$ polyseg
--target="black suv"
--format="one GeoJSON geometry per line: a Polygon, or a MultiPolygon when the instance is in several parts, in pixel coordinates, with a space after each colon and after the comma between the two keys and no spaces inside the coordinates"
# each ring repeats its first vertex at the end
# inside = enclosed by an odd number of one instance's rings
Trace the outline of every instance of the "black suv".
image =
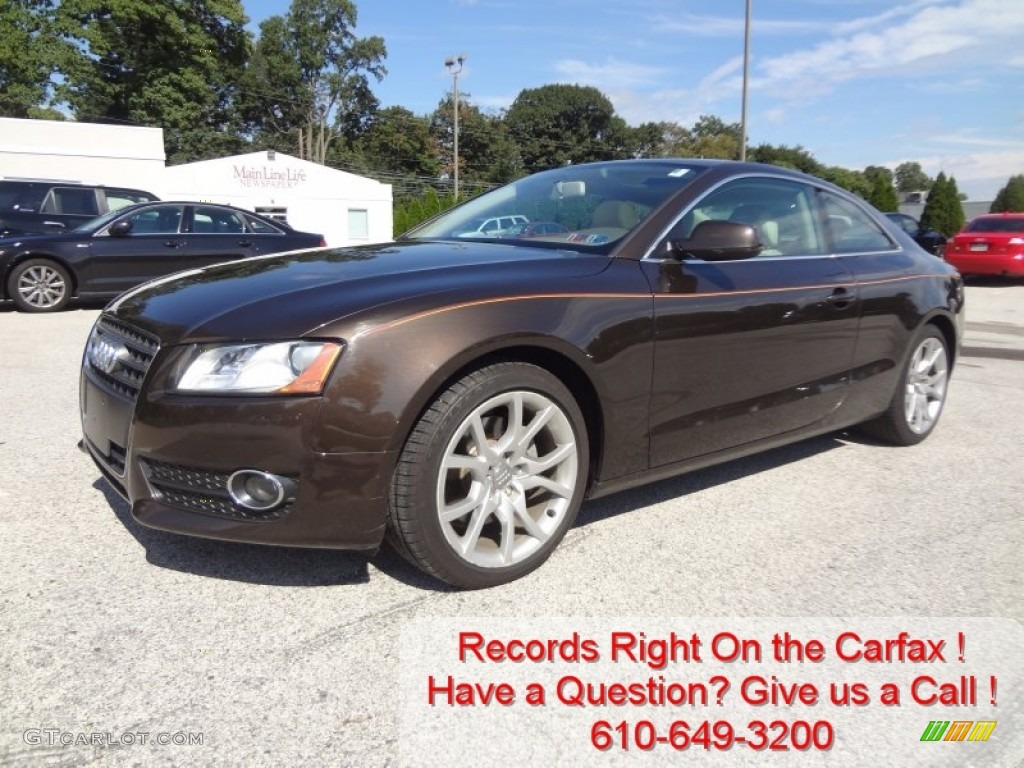
{"type": "Polygon", "coordinates": [[[72,229],[98,216],[131,204],[155,201],[159,199],[151,193],[135,189],[89,185],[78,182],[58,180],[0,178],[0,238],[28,234],[62,232],[72,229]]]}

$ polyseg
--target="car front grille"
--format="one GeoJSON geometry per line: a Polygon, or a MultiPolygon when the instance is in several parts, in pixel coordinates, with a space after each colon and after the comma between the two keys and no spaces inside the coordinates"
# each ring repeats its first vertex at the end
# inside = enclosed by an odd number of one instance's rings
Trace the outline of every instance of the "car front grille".
{"type": "Polygon", "coordinates": [[[151,335],[103,314],[92,330],[86,349],[86,364],[94,380],[110,393],[133,402],[137,399],[147,372],[159,349],[159,341],[151,335]]]}
{"type": "Polygon", "coordinates": [[[271,522],[283,518],[291,510],[291,502],[270,510],[260,511],[249,509],[234,502],[227,490],[229,475],[205,470],[143,459],[142,466],[151,487],[164,503],[190,511],[229,519],[253,522],[271,522]]]}

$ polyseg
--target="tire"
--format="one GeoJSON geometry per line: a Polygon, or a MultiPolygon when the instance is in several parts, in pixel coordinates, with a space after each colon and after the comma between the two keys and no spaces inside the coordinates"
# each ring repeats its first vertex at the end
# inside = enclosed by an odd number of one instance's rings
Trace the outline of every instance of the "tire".
{"type": "Polygon", "coordinates": [[[939,419],[946,398],[949,375],[949,354],[947,341],[938,329],[930,325],[924,327],[915,337],[896,391],[888,408],[881,416],[863,425],[864,431],[886,442],[902,446],[914,445],[924,440],[934,429],[939,419]]]}
{"type": "Polygon", "coordinates": [[[8,280],[7,293],[19,310],[26,312],[54,312],[63,309],[67,304],[71,295],[71,281],[68,271],[61,265],[48,259],[34,258],[20,263],[13,268],[8,280]]]}
{"type": "Polygon", "coordinates": [[[510,582],[538,568],[549,556],[575,520],[584,495],[589,467],[589,452],[585,422],[575,399],[559,379],[537,366],[521,363],[498,363],[471,372],[444,391],[423,414],[405,443],[392,478],[389,502],[389,540],[406,559],[430,575],[459,588],[483,588],[510,582]]]}

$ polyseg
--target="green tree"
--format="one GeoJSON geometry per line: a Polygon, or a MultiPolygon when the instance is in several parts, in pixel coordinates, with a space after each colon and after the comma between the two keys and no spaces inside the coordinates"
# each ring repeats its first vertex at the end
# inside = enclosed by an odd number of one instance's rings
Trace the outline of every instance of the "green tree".
{"type": "Polygon", "coordinates": [[[251,138],[256,148],[278,148],[298,146],[299,130],[305,128],[308,116],[313,110],[313,101],[308,88],[303,88],[302,73],[298,59],[293,55],[290,32],[283,16],[272,16],[259,23],[259,34],[240,80],[236,111],[240,130],[251,138]]]}
{"type": "Polygon", "coordinates": [[[934,182],[931,189],[920,220],[923,229],[933,229],[948,237],[961,230],[965,219],[955,179],[951,177],[947,178],[944,172],[940,172],[934,182]]]}
{"type": "Polygon", "coordinates": [[[425,177],[438,177],[441,165],[436,146],[431,137],[427,118],[417,116],[407,109],[397,106],[378,111],[373,117],[365,133],[358,139],[356,146],[370,168],[425,177]]]}
{"type": "Polygon", "coordinates": [[[962,201],[966,197],[959,192],[955,177],[950,176],[947,182],[946,202],[945,202],[948,231],[942,231],[948,237],[960,231],[964,226],[966,222],[962,201]]]}
{"type": "Polygon", "coordinates": [[[1024,174],[1011,176],[1008,182],[998,192],[990,208],[990,213],[1013,212],[1024,212],[1024,174]]]}
{"type": "Polygon", "coordinates": [[[919,162],[903,162],[895,168],[895,183],[897,190],[901,193],[930,190],[934,182],[924,171],[919,162]]]}
{"type": "Polygon", "coordinates": [[[689,131],[690,140],[689,155],[693,157],[731,159],[739,159],[741,140],[741,126],[737,123],[727,124],[716,116],[701,115],[689,131]]]}
{"type": "Polygon", "coordinates": [[[893,171],[887,167],[871,165],[866,167],[862,172],[865,178],[873,185],[878,177],[884,177],[890,185],[894,185],[895,180],[895,176],[893,171]]]}
{"type": "Polygon", "coordinates": [[[625,157],[629,156],[628,148],[622,144],[625,137],[623,130],[624,122],[616,120],[611,102],[597,88],[574,85],[557,84],[522,90],[505,114],[505,122],[510,136],[519,147],[525,171],[532,172],[568,164],[625,157]]]}
{"type": "MultiPolygon", "coordinates": [[[[508,182],[523,175],[522,164],[518,148],[510,136],[507,124],[499,117],[486,114],[475,105],[467,93],[461,93],[459,101],[459,167],[460,183],[471,185],[479,183],[488,188],[494,184],[508,182]]],[[[443,172],[449,177],[453,175],[454,141],[454,108],[452,96],[446,94],[429,118],[430,134],[435,145],[443,172]]]]}
{"type": "Polygon", "coordinates": [[[380,81],[385,75],[386,46],[379,36],[356,38],[354,30],[357,20],[357,7],[349,0],[293,0],[284,17],[271,17],[261,22],[259,40],[245,77],[243,114],[250,131],[256,134],[288,134],[290,140],[302,132],[299,155],[323,164],[333,143],[341,136],[351,143],[368,129],[379,104],[370,87],[370,78],[380,81]],[[265,119],[259,119],[263,108],[265,119]]]}
{"type": "Polygon", "coordinates": [[[454,206],[457,202],[452,195],[439,195],[437,191],[432,188],[428,188],[419,196],[395,203],[393,218],[394,232],[396,236],[408,231],[418,224],[429,219],[454,206]]]}
{"type": "Polygon", "coordinates": [[[651,148],[647,154],[668,157],[690,157],[734,159],[739,158],[741,126],[737,123],[728,124],[715,116],[701,115],[690,129],[673,122],[664,122],[640,126],[644,131],[641,135],[651,148]],[[649,135],[652,131],[656,131],[656,141],[652,140],[649,135]]]}
{"type": "Polygon", "coordinates": [[[63,81],[57,88],[57,96],[67,103],[78,120],[162,126],[169,161],[177,162],[215,156],[236,149],[240,141],[231,128],[231,99],[249,50],[249,37],[244,27],[246,20],[239,0],[199,0],[154,3],[146,0],[62,0],[55,12],[55,30],[74,46],[77,53],[61,62],[63,81]]]}
{"type": "Polygon", "coordinates": [[[51,77],[71,51],[70,47],[57,37],[54,27],[55,4],[49,0],[9,0],[0,5],[0,77],[0,116],[19,118],[43,117],[60,118],[60,114],[48,107],[53,88],[51,77]]]}
{"type": "Polygon", "coordinates": [[[821,175],[825,168],[806,149],[801,146],[792,147],[784,145],[772,145],[763,143],[750,149],[747,158],[754,162],[766,163],[788,168],[810,174],[821,175]]]}
{"type": "Polygon", "coordinates": [[[871,183],[861,172],[836,166],[822,167],[814,174],[865,199],[869,199],[872,187],[871,183]]]}
{"type": "Polygon", "coordinates": [[[870,180],[871,188],[867,200],[880,211],[887,212],[894,212],[898,210],[899,200],[895,187],[893,186],[891,174],[877,173],[868,174],[868,169],[865,169],[865,176],[870,180]]]}

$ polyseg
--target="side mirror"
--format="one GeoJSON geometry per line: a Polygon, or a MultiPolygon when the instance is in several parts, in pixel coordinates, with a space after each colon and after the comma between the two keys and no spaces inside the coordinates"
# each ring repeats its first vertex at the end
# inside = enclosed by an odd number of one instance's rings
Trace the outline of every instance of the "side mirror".
{"type": "Polygon", "coordinates": [[[130,220],[120,220],[112,224],[108,229],[108,234],[112,236],[124,236],[130,233],[132,229],[132,224],[130,220]]]}
{"type": "Polygon", "coordinates": [[[695,258],[707,261],[721,261],[747,259],[759,254],[764,247],[755,228],[751,225],[729,221],[709,220],[698,223],[688,239],[671,240],[669,250],[681,258],[686,257],[695,258]]]}

